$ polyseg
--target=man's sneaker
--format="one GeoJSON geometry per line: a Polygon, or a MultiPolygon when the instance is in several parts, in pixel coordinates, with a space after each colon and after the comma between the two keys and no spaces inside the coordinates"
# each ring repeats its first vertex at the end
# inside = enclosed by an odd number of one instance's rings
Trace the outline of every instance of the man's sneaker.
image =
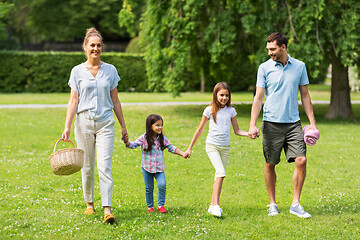
{"type": "Polygon", "coordinates": [[[303,207],[299,204],[298,204],[294,206],[292,204],[289,211],[292,214],[299,216],[297,217],[305,218],[309,218],[312,216],[309,213],[304,211],[303,207]]]}
{"type": "Polygon", "coordinates": [[[268,205],[269,207],[268,212],[268,216],[273,216],[279,214],[279,212],[278,208],[276,204],[272,204],[268,205]]]}
{"type": "Polygon", "coordinates": [[[213,207],[211,204],[208,210],[209,213],[215,216],[220,217],[221,217],[221,213],[223,212],[221,208],[220,209],[220,205],[214,205],[213,207]]]}
{"type": "Polygon", "coordinates": [[[148,212],[151,213],[155,211],[154,208],[155,207],[150,207],[149,209],[148,207],[148,212]]]}
{"type": "Polygon", "coordinates": [[[160,206],[158,209],[159,212],[163,213],[167,213],[167,211],[164,206],[160,206]]]}

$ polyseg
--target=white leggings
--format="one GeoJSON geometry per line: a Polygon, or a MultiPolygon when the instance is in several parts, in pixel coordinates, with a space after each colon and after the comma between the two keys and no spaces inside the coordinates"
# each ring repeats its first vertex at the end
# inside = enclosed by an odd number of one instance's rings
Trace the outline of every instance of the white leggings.
{"type": "Polygon", "coordinates": [[[114,137],[115,133],[114,126],[114,117],[104,121],[96,121],[92,119],[87,112],[77,114],[75,122],[75,139],[77,143],[77,147],[84,150],[84,165],[82,169],[82,176],[83,194],[85,202],[94,202],[94,180],[95,158],[95,149],[96,147],[98,175],[99,174],[100,191],[102,202],[102,206],[112,206],[112,189],[113,185],[111,164],[112,162],[112,155],[114,143],[114,137]]]}
{"type": "Polygon", "coordinates": [[[216,172],[215,171],[215,176],[214,180],[219,177],[226,177],[225,171],[227,166],[229,156],[230,152],[230,146],[223,146],[206,143],[206,151],[210,159],[210,160],[214,167],[216,172]]]}

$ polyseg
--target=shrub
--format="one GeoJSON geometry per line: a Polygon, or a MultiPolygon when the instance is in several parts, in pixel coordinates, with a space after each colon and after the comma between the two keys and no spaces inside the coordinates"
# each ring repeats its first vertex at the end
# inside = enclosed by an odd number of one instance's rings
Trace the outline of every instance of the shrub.
{"type": "MultiPolygon", "coordinates": [[[[0,92],[37,92],[41,93],[46,92],[68,92],[70,88],[67,85],[71,70],[74,66],[87,60],[82,52],[35,52],[13,51],[0,51],[0,63],[2,67],[0,70],[0,92]]],[[[133,87],[138,91],[146,91],[148,87],[148,83],[143,56],[138,54],[129,54],[108,52],[102,54],[102,60],[112,64],[116,67],[121,79],[122,79],[118,86],[118,91],[128,91],[133,87]]]]}

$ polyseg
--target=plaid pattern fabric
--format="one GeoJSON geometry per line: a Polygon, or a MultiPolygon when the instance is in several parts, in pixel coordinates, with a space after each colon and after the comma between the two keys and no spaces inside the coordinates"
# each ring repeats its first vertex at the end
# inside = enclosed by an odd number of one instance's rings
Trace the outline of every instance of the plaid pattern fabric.
{"type": "MultiPolygon", "coordinates": [[[[146,148],[147,150],[148,145],[144,132],[137,140],[133,142],[130,142],[130,144],[127,148],[135,149],[136,148],[140,146],[141,146],[142,160],[142,162],[141,167],[150,173],[163,172],[165,167],[163,150],[161,150],[159,139],[159,136],[155,141],[151,151],[145,151],[146,148]]],[[[170,143],[170,142],[164,135],[164,144],[168,151],[172,153],[175,153],[176,147],[170,143]]]]}

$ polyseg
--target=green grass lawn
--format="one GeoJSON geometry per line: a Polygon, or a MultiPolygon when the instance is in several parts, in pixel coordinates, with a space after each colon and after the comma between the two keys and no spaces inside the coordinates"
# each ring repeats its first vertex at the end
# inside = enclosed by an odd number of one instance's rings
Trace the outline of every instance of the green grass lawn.
{"type": "MultiPolygon", "coordinates": [[[[256,140],[231,135],[231,154],[221,197],[221,205],[224,211],[223,218],[219,219],[206,213],[211,199],[214,170],[205,152],[205,130],[193,150],[192,158],[187,160],[166,152],[165,157],[167,185],[166,214],[155,213],[148,214],[145,200],[144,185],[140,166],[141,162],[140,151],[127,149],[122,145],[119,125],[117,123],[113,164],[114,191],[113,196],[113,212],[117,219],[116,224],[112,225],[102,224],[103,216],[97,178],[95,197],[96,212],[94,216],[85,216],[80,173],[76,173],[70,176],[56,176],[51,171],[49,161],[55,143],[61,136],[65,119],[66,109],[0,109],[0,116],[2,123],[0,138],[0,239],[193,239],[357,239],[360,235],[359,159],[360,127],[358,123],[339,121],[328,121],[324,117],[328,107],[324,105],[313,105],[321,135],[319,142],[314,146],[308,148],[308,172],[301,199],[303,207],[312,214],[312,219],[301,219],[288,213],[292,198],[292,175],[295,165],[286,163],[283,156],[281,163],[277,167],[277,198],[280,214],[273,217],[267,217],[268,198],[263,178],[264,160],[262,154],[261,138],[256,140]]],[[[185,151],[200,120],[204,106],[124,106],[124,114],[131,140],[135,140],[145,129],[145,117],[151,113],[160,114],[164,119],[164,132],[174,145],[185,151]]],[[[239,127],[248,130],[250,115],[250,105],[237,105],[239,127]]],[[[360,105],[354,105],[353,109],[357,119],[360,119],[360,105]]],[[[302,123],[307,125],[307,118],[301,110],[302,123]]],[[[58,149],[70,146],[66,144],[59,144],[58,149]]]]}
{"type": "MultiPolygon", "coordinates": [[[[127,92],[120,92],[119,97],[121,102],[169,102],[173,101],[188,102],[210,102],[212,98],[212,93],[208,92],[204,93],[198,92],[189,92],[183,93],[178,97],[174,98],[171,93],[149,93],[127,92]]],[[[45,93],[41,94],[35,93],[6,94],[0,94],[0,104],[67,104],[70,96],[69,93],[45,93]]],[[[330,85],[314,85],[309,85],[309,89],[312,100],[325,100],[330,101],[330,85]]],[[[253,92],[234,92],[232,95],[232,102],[248,102],[253,100],[253,92]]],[[[351,92],[351,100],[360,100],[360,92],[351,92]]]]}

